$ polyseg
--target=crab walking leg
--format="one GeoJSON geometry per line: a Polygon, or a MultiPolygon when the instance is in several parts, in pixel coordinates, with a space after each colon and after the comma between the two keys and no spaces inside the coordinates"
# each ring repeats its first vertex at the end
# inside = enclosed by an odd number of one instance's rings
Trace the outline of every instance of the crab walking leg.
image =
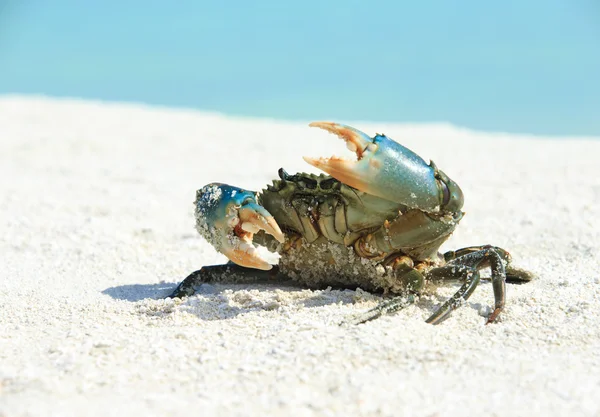
{"type": "Polygon", "coordinates": [[[182,281],[168,298],[181,298],[187,296],[193,296],[196,292],[196,288],[205,283],[242,284],[266,284],[289,285],[297,286],[298,284],[280,272],[278,266],[274,265],[272,269],[268,270],[249,269],[232,263],[218,265],[206,266],[192,273],[182,281]]]}
{"type": "MultiPolygon", "coordinates": [[[[498,247],[491,247],[506,263],[505,265],[506,279],[506,283],[519,284],[530,282],[535,276],[529,271],[512,266],[511,263],[512,258],[506,250],[498,247]]],[[[483,246],[475,246],[463,248],[455,251],[448,251],[443,255],[446,262],[449,262],[467,254],[481,251],[489,248],[488,244],[483,246]]]]}
{"type": "Polygon", "coordinates": [[[378,305],[377,306],[354,318],[343,322],[340,324],[351,324],[355,325],[364,323],[378,318],[385,315],[394,313],[416,302],[417,296],[413,294],[409,294],[406,296],[399,296],[383,302],[378,305]]]}
{"type": "Polygon", "coordinates": [[[440,273],[444,272],[450,275],[459,274],[464,277],[465,282],[456,293],[441,306],[439,307],[437,311],[426,320],[427,323],[434,324],[438,324],[447,318],[448,318],[451,312],[463,305],[472,294],[476,288],[480,281],[480,275],[478,269],[462,265],[453,265],[439,268],[440,273]]]}
{"type": "Polygon", "coordinates": [[[431,324],[438,324],[447,318],[451,312],[462,305],[471,295],[477,286],[480,280],[479,270],[490,266],[492,274],[492,284],[495,301],[495,307],[486,324],[494,322],[504,308],[506,295],[505,283],[506,279],[506,274],[504,265],[508,260],[507,252],[491,246],[484,246],[478,251],[471,252],[469,247],[456,253],[467,253],[450,261],[447,265],[429,270],[426,278],[433,280],[440,280],[458,278],[463,278],[465,282],[458,291],[437,310],[437,311],[425,321],[431,324]]]}

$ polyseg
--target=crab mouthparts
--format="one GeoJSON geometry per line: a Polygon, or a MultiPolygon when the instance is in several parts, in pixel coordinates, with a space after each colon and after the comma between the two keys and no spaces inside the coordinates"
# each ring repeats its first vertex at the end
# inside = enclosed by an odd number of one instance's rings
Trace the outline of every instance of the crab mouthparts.
{"type": "Polygon", "coordinates": [[[357,160],[352,160],[335,156],[327,158],[322,157],[318,158],[306,157],[302,157],[306,162],[315,167],[318,168],[344,183],[360,190],[365,190],[369,186],[365,183],[363,169],[359,168],[358,163],[365,158],[369,159],[374,168],[378,167],[378,160],[368,157],[378,150],[378,145],[366,134],[352,127],[332,122],[319,121],[310,123],[309,127],[317,127],[334,134],[345,141],[347,149],[355,153],[357,160]]]}

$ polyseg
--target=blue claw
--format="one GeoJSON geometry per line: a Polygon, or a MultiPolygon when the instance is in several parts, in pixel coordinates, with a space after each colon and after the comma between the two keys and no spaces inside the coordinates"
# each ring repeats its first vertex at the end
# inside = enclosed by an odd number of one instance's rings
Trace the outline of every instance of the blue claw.
{"type": "Polygon", "coordinates": [[[348,148],[356,153],[358,160],[352,161],[336,157],[328,158],[303,158],[310,164],[326,172],[342,182],[366,193],[427,212],[435,212],[448,203],[451,197],[459,197],[462,207],[462,194],[458,186],[436,168],[434,164],[429,165],[417,154],[384,135],[378,134],[372,138],[355,128],[331,122],[313,122],[309,126],[321,128],[335,134],[345,140],[348,148]]]}
{"type": "Polygon", "coordinates": [[[195,204],[196,226],[199,233],[218,251],[222,253],[235,263],[245,267],[269,270],[272,266],[267,262],[259,257],[252,243],[253,235],[262,229],[283,243],[284,236],[272,215],[256,202],[256,196],[254,192],[225,184],[217,183],[211,183],[197,191],[195,204]]]}

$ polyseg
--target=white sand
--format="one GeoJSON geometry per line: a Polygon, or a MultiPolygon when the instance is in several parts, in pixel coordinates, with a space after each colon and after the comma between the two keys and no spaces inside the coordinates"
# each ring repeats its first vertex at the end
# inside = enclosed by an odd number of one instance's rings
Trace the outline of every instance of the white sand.
{"type": "Polygon", "coordinates": [[[454,285],[443,286],[430,298],[395,315],[356,327],[339,327],[338,321],[374,306],[379,298],[358,291],[312,291],[293,288],[212,286],[183,303],[160,299],[192,270],[225,260],[194,232],[193,201],[197,187],[216,180],[257,190],[276,176],[278,167],[316,172],[301,159],[302,155],[316,156],[347,153],[341,140],[304,124],[234,118],[204,113],[128,105],[13,97],[0,98],[0,416],[221,415],[333,416],[338,415],[435,416],[541,415],[600,416],[600,139],[551,139],[470,132],[445,125],[394,125],[351,123],[370,133],[383,132],[430,159],[461,185],[466,196],[466,217],[443,250],[489,242],[512,251],[516,264],[533,270],[539,278],[530,284],[508,287],[508,307],[499,324],[483,326],[493,300],[491,285],[483,282],[466,306],[441,325],[434,327],[423,322],[435,305],[456,290],[454,285]]]}

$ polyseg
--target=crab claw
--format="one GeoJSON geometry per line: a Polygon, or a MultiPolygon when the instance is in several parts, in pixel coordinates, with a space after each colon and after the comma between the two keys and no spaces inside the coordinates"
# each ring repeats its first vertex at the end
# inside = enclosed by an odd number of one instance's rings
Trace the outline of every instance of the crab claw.
{"type": "Polygon", "coordinates": [[[328,173],[338,180],[363,192],[414,208],[429,212],[438,209],[444,200],[444,193],[440,188],[436,179],[437,171],[433,164],[429,165],[419,156],[410,150],[384,135],[378,134],[371,138],[366,134],[352,127],[332,122],[322,122],[311,122],[310,127],[318,127],[336,135],[345,141],[347,148],[356,154],[357,160],[350,160],[338,157],[324,158],[316,158],[304,157],[306,162],[328,173]]]}
{"type": "Polygon", "coordinates": [[[241,266],[265,270],[270,270],[272,266],[260,257],[252,243],[254,234],[262,230],[271,235],[280,242],[284,243],[284,236],[273,216],[263,207],[257,204],[255,193],[232,186],[218,183],[211,183],[196,192],[196,227],[199,233],[220,252],[226,256],[233,262],[241,266]]]}

